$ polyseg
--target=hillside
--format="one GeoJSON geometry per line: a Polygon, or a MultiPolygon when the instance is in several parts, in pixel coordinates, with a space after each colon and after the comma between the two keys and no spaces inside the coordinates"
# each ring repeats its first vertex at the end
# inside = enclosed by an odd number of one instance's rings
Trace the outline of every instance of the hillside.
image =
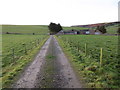
{"type": "Polygon", "coordinates": [[[48,29],[47,25],[2,25],[2,33],[7,33],[5,32],[14,33],[22,33],[26,34],[29,33],[42,34],[47,34],[48,33],[48,29]]]}
{"type": "Polygon", "coordinates": [[[104,25],[106,27],[108,35],[109,34],[117,34],[118,26],[120,23],[120,22],[109,22],[105,23],[98,23],[94,24],[82,25],[75,25],[70,27],[75,28],[88,28],[94,30],[95,30],[97,26],[101,26],[104,25]]]}
{"type": "MultiPolygon", "coordinates": [[[[6,32],[11,33],[15,33],[30,34],[34,33],[37,34],[45,34],[49,33],[48,26],[46,25],[2,25],[2,33],[8,33],[6,32]]],[[[83,25],[79,25],[68,27],[63,26],[63,30],[72,30],[72,29],[77,30],[90,29],[88,28],[95,30],[97,26],[104,25],[106,26],[107,32],[109,34],[116,34],[118,28],[118,24],[120,23],[116,23],[113,22],[109,23],[101,23],[97,24],[83,25]]],[[[1,28],[1,24],[0,26],[1,28]]]]}
{"type": "Polygon", "coordinates": [[[63,30],[70,30],[74,29],[75,30],[80,30],[87,29],[89,28],[81,27],[63,27],[63,30]]]}
{"type": "Polygon", "coordinates": [[[117,34],[118,26],[119,25],[114,25],[106,27],[107,31],[107,33],[112,34],[117,34]]]}

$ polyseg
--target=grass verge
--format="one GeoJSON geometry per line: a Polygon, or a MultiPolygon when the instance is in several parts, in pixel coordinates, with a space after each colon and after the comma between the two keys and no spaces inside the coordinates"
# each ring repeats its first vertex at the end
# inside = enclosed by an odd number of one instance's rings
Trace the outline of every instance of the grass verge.
{"type": "Polygon", "coordinates": [[[80,80],[81,80],[86,83],[85,86],[85,87],[94,88],[119,88],[119,80],[116,78],[118,78],[118,74],[114,71],[116,70],[112,71],[108,69],[107,68],[105,65],[101,67],[100,68],[100,63],[95,61],[96,60],[89,55],[86,56],[84,52],[83,52],[79,50],[78,52],[78,49],[73,47],[68,43],[63,41],[60,37],[56,37],[56,38],[58,41],[64,52],[67,56],[69,58],[70,62],[73,67],[75,72],[77,73],[79,79],[80,76],[80,80]]]}
{"type": "Polygon", "coordinates": [[[80,73],[80,68],[77,58],[76,60],[76,56],[71,53],[70,48],[66,48],[66,47],[63,41],[56,36],[55,37],[57,40],[63,51],[69,60],[69,61],[75,72],[79,80],[82,85],[83,89],[85,86],[85,88],[90,86],[85,83],[85,78],[83,78],[83,75],[81,71],[80,73]]]}

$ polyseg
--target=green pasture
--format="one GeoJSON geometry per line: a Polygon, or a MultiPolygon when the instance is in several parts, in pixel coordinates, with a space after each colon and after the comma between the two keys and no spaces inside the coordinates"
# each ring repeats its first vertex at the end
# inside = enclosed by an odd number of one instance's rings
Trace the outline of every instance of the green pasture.
{"type": "Polygon", "coordinates": [[[89,28],[79,27],[64,27],[63,25],[63,30],[73,30],[71,29],[76,30],[82,30],[87,29],[89,28]]]}
{"type": "Polygon", "coordinates": [[[118,26],[119,25],[112,25],[114,26],[110,26],[106,27],[107,31],[107,33],[112,34],[117,34],[118,26]]]}
{"type": "Polygon", "coordinates": [[[72,58],[72,61],[71,61],[75,70],[80,76],[81,77],[82,75],[82,77],[85,82],[89,87],[98,88],[119,88],[120,81],[118,75],[119,75],[118,70],[119,70],[118,63],[119,58],[118,55],[118,36],[111,36],[93,35],[60,35],[62,36],[58,36],[58,40],[63,49],[67,55],[68,56],[72,58]]]}
{"type": "Polygon", "coordinates": [[[13,33],[17,33],[30,34],[34,33],[37,34],[47,34],[48,32],[48,26],[46,25],[2,25],[2,33],[7,33],[5,32],[13,33]]]}
{"type": "Polygon", "coordinates": [[[14,80],[15,80],[17,75],[23,70],[26,65],[27,64],[31,62],[31,61],[35,59],[34,58],[37,53],[48,38],[50,36],[46,35],[17,35],[7,34],[3,34],[2,37],[2,77],[0,77],[3,81],[2,83],[3,87],[8,87],[6,88],[10,87],[10,86],[14,80]]]}
{"type": "Polygon", "coordinates": [[[3,67],[10,64],[15,60],[19,59],[20,57],[25,55],[28,50],[30,50],[34,49],[34,48],[36,45],[41,43],[43,39],[44,40],[46,36],[47,35],[6,35],[6,34],[2,36],[2,56],[3,54],[2,61],[3,67]],[[13,55],[14,53],[14,57],[13,55]]]}

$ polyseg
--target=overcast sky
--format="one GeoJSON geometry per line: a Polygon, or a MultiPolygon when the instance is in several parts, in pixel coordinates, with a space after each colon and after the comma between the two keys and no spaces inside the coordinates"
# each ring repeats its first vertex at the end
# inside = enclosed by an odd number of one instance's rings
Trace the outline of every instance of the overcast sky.
{"type": "Polygon", "coordinates": [[[47,25],[51,22],[59,23],[63,26],[79,25],[84,24],[98,23],[103,22],[107,22],[118,21],[118,3],[120,0],[0,0],[1,3],[0,8],[1,13],[0,14],[0,24],[13,24],[32,25],[47,25]]]}

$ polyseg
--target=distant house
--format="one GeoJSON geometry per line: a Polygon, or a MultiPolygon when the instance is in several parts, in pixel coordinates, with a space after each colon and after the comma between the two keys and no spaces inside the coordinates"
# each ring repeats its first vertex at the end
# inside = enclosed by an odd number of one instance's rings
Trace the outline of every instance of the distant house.
{"type": "Polygon", "coordinates": [[[69,34],[72,35],[70,34],[74,35],[78,34],[78,31],[76,30],[67,30],[69,31],[64,31],[64,34],[69,34]]]}
{"type": "Polygon", "coordinates": [[[62,35],[64,34],[67,35],[74,35],[79,34],[79,31],[75,30],[64,30],[66,31],[61,30],[61,31],[56,34],[59,35],[63,34],[62,35]]]}
{"type": "Polygon", "coordinates": [[[61,31],[56,34],[58,35],[78,35],[76,34],[85,35],[98,35],[103,34],[98,30],[84,29],[86,30],[64,30],[66,31],[62,30],[61,31]]]}
{"type": "Polygon", "coordinates": [[[80,34],[90,35],[94,35],[95,33],[95,31],[94,30],[86,29],[84,30],[79,30],[80,34]]]}
{"type": "Polygon", "coordinates": [[[87,30],[79,30],[79,33],[82,34],[89,34],[90,33],[89,29],[85,29],[87,30]]]}

